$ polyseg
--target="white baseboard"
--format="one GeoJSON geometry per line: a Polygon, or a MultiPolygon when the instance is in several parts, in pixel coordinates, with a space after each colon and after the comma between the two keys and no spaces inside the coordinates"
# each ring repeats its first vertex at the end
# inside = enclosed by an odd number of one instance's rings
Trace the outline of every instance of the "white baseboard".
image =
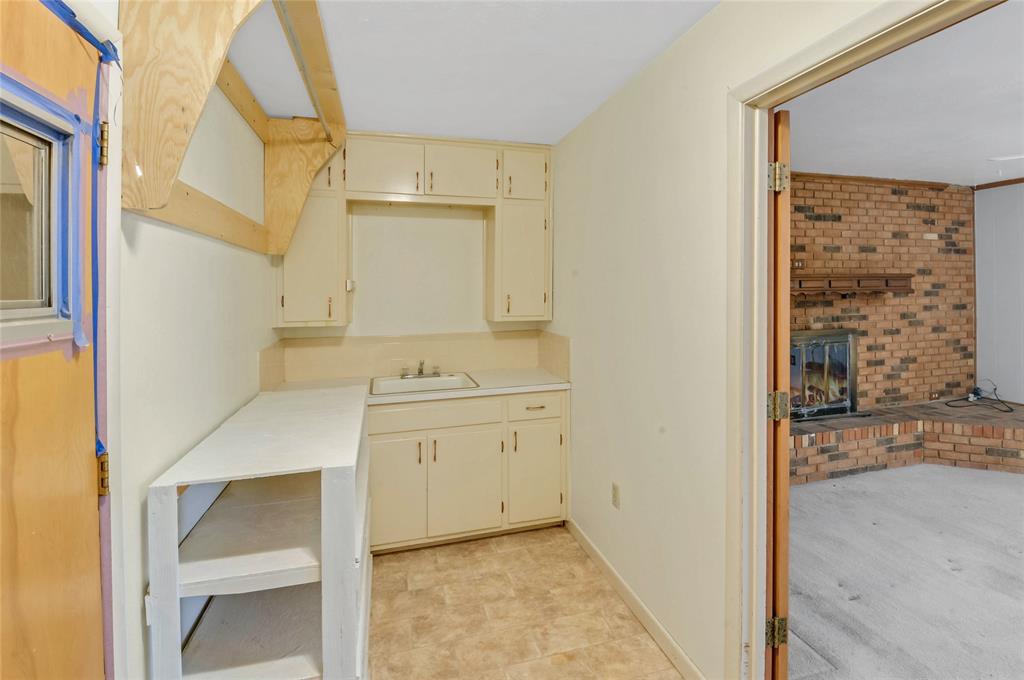
{"type": "Polygon", "coordinates": [[[581,529],[571,519],[566,521],[566,527],[581,546],[590,556],[609,579],[614,588],[640,622],[683,677],[687,680],[707,680],[697,667],[639,598],[581,529]]]}

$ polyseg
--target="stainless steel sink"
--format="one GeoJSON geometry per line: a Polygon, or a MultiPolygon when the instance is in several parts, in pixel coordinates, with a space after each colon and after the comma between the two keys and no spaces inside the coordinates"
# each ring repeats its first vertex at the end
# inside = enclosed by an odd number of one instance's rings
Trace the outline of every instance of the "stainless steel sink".
{"type": "Polygon", "coordinates": [[[436,375],[430,375],[406,377],[394,376],[373,378],[371,382],[371,394],[380,395],[475,388],[479,386],[473,378],[466,373],[459,372],[436,375]]]}

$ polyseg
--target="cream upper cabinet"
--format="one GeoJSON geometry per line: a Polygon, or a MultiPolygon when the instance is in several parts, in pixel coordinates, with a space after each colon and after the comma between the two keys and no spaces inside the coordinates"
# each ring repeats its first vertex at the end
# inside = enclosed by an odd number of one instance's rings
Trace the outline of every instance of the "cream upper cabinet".
{"type": "Polygon", "coordinates": [[[500,250],[500,316],[515,318],[527,317],[543,318],[547,315],[548,303],[547,281],[550,270],[550,263],[548,255],[547,212],[546,204],[538,201],[506,201],[503,206],[501,223],[498,230],[500,234],[498,245],[500,250]]]}
{"type": "Polygon", "coordinates": [[[432,434],[428,441],[430,452],[428,479],[428,536],[434,537],[463,532],[500,527],[502,523],[502,473],[503,463],[502,456],[503,428],[497,426],[477,427],[432,434]]]}
{"type": "Polygon", "coordinates": [[[344,293],[348,269],[348,245],[345,200],[338,173],[340,164],[332,160],[317,176],[313,185],[325,188],[311,190],[305,204],[288,248],[279,265],[278,326],[308,326],[343,325],[347,323],[347,307],[344,293]]]}
{"type": "Polygon", "coordinates": [[[509,522],[513,524],[523,522],[559,517],[562,512],[562,488],[561,475],[562,465],[561,446],[562,436],[560,420],[544,420],[540,421],[515,423],[511,429],[512,449],[509,454],[508,471],[509,522]]]}
{"type": "Polygon", "coordinates": [[[346,143],[345,162],[345,182],[348,192],[359,192],[414,194],[423,194],[425,186],[424,179],[424,143],[397,141],[386,141],[356,137],[349,137],[346,143]]]}
{"type": "Polygon", "coordinates": [[[434,144],[428,144],[425,151],[426,193],[430,195],[487,198],[495,198],[498,193],[498,153],[496,149],[483,147],[434,144]]]}
{"type": "Polygon", "coordinates": [[[372,439],[370,446],[370,492],[372,508],[371,545],[383,544],[423,538],[427,535],[427,481],[426,438],[417,436],[389,436],[372,439]]]}
{"type": "Polygon", "coordinates": [[[538,151],[515,149],[506,149],[503,154],[504,164],[503,172],[504,178],[504,198],[542,200],[546,198],[548,186],[547,173],[547,154],[543,151],[538,151]]]}

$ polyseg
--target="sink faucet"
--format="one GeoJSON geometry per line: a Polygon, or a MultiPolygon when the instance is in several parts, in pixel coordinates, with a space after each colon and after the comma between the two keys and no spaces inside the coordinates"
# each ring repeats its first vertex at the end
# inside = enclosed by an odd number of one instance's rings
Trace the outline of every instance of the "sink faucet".
{"type": "Polygon", "coordinates": [[[417,372],[413,373],[404,367],[400,376],[402,379],[406,379],[430,377],[440,377],[440,366],[434,365],[432,373],[425,373],[425,360],[419,360],[417,372]]]}

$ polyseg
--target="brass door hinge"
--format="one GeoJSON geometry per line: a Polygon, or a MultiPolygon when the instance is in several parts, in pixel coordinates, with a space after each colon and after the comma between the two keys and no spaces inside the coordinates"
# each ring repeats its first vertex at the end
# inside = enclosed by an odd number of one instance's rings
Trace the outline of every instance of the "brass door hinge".
{"type": "Polygon", "coordinates": [[[110,494],[109,485],[109,454],[105,453],[97,457],[98,483],[98,496],[106,496],[110,494]]]}
{"type": "Polygon", "coordinates": [[[767,411],[769,420],[778,421],[786,419],[790,417],[790,402],[788,393],[779,391],[775,391],[768,395],[767,411]]]}
{"type": "Polygon", "coordinates": [[[99,165],[102,167],[107,166],[109,161],[109,123],[105,121],[100,123],[99,144],[99,165]]]}
{"type": "Polygon", "coordinates": [[[790,188],[790,170],[787,164],[780,162],[773,162],[769,164],[769,186],[770,190],[777,193],[785,191],[790,188]]]}
{"type": "Polygon", "coordinates": [[[766,647],[774,649],[788,643],[788,618],[774,617],[766,621],[766,647]]]}

